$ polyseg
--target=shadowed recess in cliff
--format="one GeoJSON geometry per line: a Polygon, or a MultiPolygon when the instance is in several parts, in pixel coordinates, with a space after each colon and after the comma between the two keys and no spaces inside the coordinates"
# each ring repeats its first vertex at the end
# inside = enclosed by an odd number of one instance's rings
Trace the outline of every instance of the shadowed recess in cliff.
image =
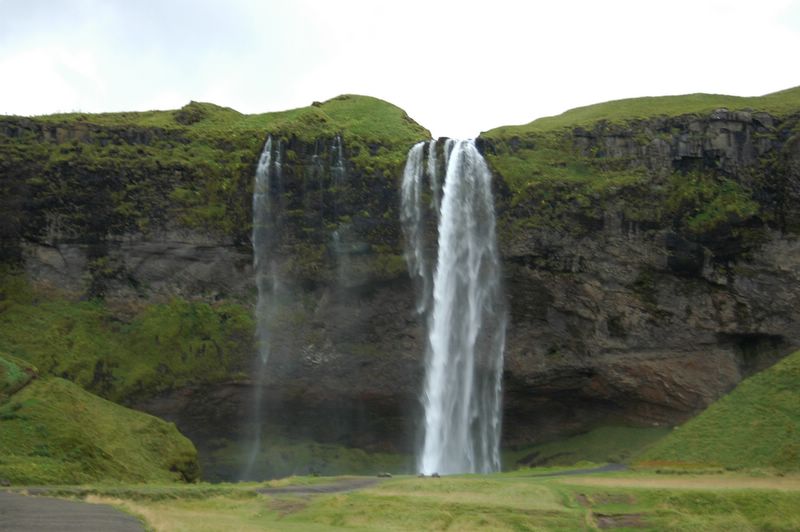
{"type": "Polygon", "coordinates": [[[495,221],[490,172],[472,140],[445,143],[443,156],[446,166],[444,185],[440,202],[438,192],[436,143],[429,143],[427,165],[423,164],[425,143],[416,144],[410,151],[402,185],[402,220],[407,242],[407,259],[411,276],[419,281],[420,296],[416,310],[427,319],[428,335],[423,402],[425,408],[423,444],[418,454],[418,469],[425,474],[440,473],[491,472],[500,469],[499,445],[501,428],[501,381],[506,323],[506,311],[500,283],[500,267],[495,232],[495,221]],[[425,240],[425,206],[422,183],[426,168],[431,189],[430,211],[438,220],[438,259],[432,272],[425,240]]]}

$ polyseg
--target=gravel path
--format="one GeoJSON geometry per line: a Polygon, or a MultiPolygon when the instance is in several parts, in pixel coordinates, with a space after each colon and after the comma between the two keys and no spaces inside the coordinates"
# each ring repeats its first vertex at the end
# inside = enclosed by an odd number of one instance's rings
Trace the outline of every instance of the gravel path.
{"type": "Polygon", "coordinates": [[[144,532],[144,527],[137,519],[110,506],[58,499],[48,497],[28,496],[6,492],[0,492],[0,531],[31,532],[144,532]]]}

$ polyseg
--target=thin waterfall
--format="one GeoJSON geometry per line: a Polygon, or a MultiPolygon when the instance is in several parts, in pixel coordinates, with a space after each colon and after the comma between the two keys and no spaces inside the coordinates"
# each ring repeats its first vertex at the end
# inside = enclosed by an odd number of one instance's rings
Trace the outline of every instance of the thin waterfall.
{"type": "MultiPolygon", "coordinates": [[[[436,155],[436,140],[430,140],[428,148],[428,157],[427,168],[429,177],[431,194],[431,207],[435,215],[438,217],[440,209],[440,188],[438,180],[438,173],[437,169],[438,163],[436,155]]],[[[451,141],[449,138],[447,142],[451,141]]]]}
{"type": "MultiPolygon", "coordinates": [[[[507,316],[501,285],[500,263],[496,245],[494,208],[491,190],[491,173],[472,140],[448,142],[444,146],[444,159],[447,163],[438,223],[438,255],[432,281],[432,304],[429,309],[425,380],[422,401],[424,405],[424,443],[418,454],[418,468],[425,474],[440,473],[444,474],[497,471],[500,467],[499,446],[501,427],[501,381],[507,316]]],[[[409,153],[403,178],[402,209],[403,226],[406,230],[408,264],[412,277],[424,277],[425,262],[417,258],[424,249],[421,234],[422,207],[419,191],[422,174],[422,149],[419,143],[409,153]]],[[[437,156],[433,148],[428,155],[429,161],[437,156]]]]}
{"type": "MultiPolygon", "coordinates": [[[[266,142],[258,163],[256,171],[253,198],[253,226],[252,230],[253,262],[257,290],[256,319],[256,332],[257,354],[261,363],[266,365],[269,355],[269,331],[268,316],[269,293],[275,281],[274,269],[270,254],[272,235],[272,202],[270,196],[270,174],[272,170],[272,138],[270,135],[266,142]]],[[[280,165],[275,165],[277,171],[280,165]]]]}
{"type": "Polygon", "coordinates": [[[425,249],[423,209],[421,194],[424,168],[423,161],[425,142],[420,142],[412,147],[408,155],[403,177],[401,193],[401,223],[406,240],[405,255],[408,270],[417,287],[417,296],[416,310],[418,314],[424,315],[428,308],[432,294],[430,284],[431,272],[425,249]]]}
{"type": "Polygon", "coordinates": [[[345,189],[347,181],[347,172],[344,154],[343,140],[340,134],[336,134],[331,145],[330,172],[335,191],[334,200],[334,220],[338,227],[331,234],[333,248],[336,254],[337,284],[339,289],[346,288],[352,283],[352,270],[350,254],[352,250],[352,226],[348,223],[341,223],[339,219],[339,213],[342,209],[342,204],[345,197],[345,189]]]}
{"type": "Polygon", "coordinates": [[[331,172],[334,183],[338,186],[344,183],[346,176],[346,169],[343,148],[343,143],[341,135],[337,134],[334,138],[331,148],[332,155],[331,160],[331,172]]]}
{"type": "Polygon", "coordinates": [[[253,254],[253,264],[257,294],[255,317],[255,333],[257,357],[254,363],[254,389],[251,407],[253,432],[250,450],[240,479],[250,479],[261,444],[263,386],[265,381],[267,365],[271,349],[271,325],[277,310],[276,297],[280,288],[278,272],[274,254],[277,243],[280,221],[280,205],[275,205],[273,189],[282,190],[281,142],[278,140],[274,158],[272,137],[268,136],[257,165],[254,181],[252,238],[253,254]]]}

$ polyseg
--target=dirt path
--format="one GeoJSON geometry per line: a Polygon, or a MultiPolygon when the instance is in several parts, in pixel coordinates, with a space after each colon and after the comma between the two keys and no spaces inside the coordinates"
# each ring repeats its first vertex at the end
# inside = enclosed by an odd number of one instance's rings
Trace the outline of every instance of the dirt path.
{"type": "Polygon", "coordinates": [[[329,484],[307,485],[301,485],[271,488],[260,488],[256,490],[259,493],[269,495],[282,495],[286,494],[303,495],[309,495],[335,493],[352,491],[372,486],[382,481],[382,479],[376,478],[357,478],[340,480],[329,484]]]}
{"type": "Polygon", "coordinates": [[[69,532],[141,532],[145,530],[142,524],[135,518],[109,506],[37,496],[28,496],[6,492],[0,492],[0,531],[31,532],[48,532],[52,531],[69,532]]]}

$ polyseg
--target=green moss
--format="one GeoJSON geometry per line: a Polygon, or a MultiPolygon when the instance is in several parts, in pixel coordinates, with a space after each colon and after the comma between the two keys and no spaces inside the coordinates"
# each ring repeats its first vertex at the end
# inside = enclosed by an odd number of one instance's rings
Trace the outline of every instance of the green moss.
{"type": "Polygon", "coordinates": [[[233,303],[210,304],[176,299],[166,303],[146,305],[124,320],[118,317],[107,304],[101,301],[73,301],[54,293],[39,292],[23,297],[15,294],[29,294],[30,289],[19,291],[20,276],[8,275],[0,276],[0,293],[5,295],[5,307],[0,313],[0,349],[37,366],[42,372],[67,378],[96,393],[114,400],[129,400],[170,388],[228,379],[246,367],[252,351],[252,318],[248,309],[233,303]]]}
{"type": "Polygon", "coordinates": [[[69,381],[52,377],[45,377],[32,382],[0,406],[0,476],[16,484],[64,484],[97,481],[117,481],[134,482],[194,480],[199,476],[196,452],[193,445],[170,424],[151,416],[125,408],[92,395],[69,381]]]}
{"type": "Polygon", "coordinates": [[[742,185],[730,179],[695,173],[690,174],[675,174],[670,177],[666,205],[670,211],[680,213],[687,228],[694,234],[710,233],[722,224],[736,224],[759,214],[760,206],[752,197],[752,193],[744,189],[742,185]]]}
{"type": "Polygon", "coordinates": [[[769,368],[741,382],[734,390],[696,417],[678,428],[642,456],[641,463],[645,465],[684,464],[702,464],[736,469],[763,467],[794,471],[800,470],[800,412],[797,406],[800,402],[800,352],[796,352],[769,368]]]}

